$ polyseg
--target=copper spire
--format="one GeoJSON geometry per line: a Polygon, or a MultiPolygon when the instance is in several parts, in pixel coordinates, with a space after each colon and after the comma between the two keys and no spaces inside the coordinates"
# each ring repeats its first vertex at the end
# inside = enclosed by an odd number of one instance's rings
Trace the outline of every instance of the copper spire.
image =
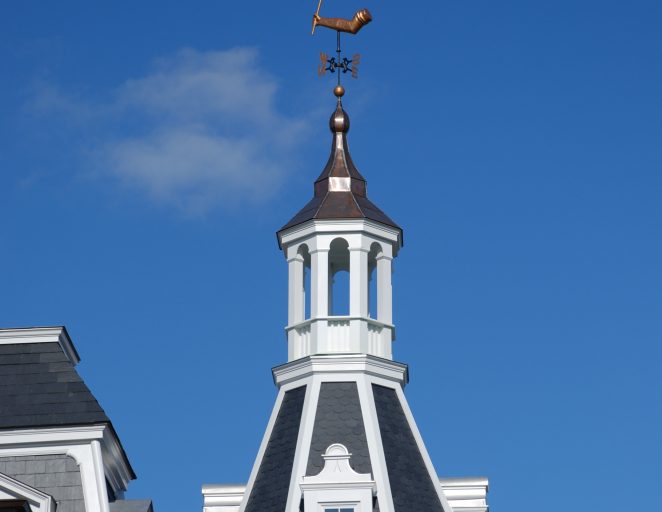
{"type": "Polygon", "coordinates": [[[326,165],[314,184],[314,196],[309,203],[286,224],[280,231],[287,229],[301,223],[315,219],[353,219],[362,218],[367,219],[400,229],[400,227],[367,198],[367,183],[354,164],[348,149],[347,136],[350,126],[349,116],[343,108],[341,98],[345,91],[341,86],[336,88],[334,92],[338,98],[336,109],[332,114],[328,125],[333,135],[332,140],[331,153],[326,165]]]}

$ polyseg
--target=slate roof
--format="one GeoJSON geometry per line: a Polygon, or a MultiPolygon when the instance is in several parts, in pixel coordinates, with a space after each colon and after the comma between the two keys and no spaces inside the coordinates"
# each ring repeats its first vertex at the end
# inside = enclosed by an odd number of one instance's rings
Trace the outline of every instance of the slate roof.
{"type": "Polygon", "coordinates": [[[331,153],[328,161],[324,169],[314,184],[314,196],[279,232],[309,220],[318,219],[369,219],[402,230],[399,226],[367,198],[367,183],[354,164],[349,152],[346,135],[349,129],[349,117],[339,101],[336,109],[330,118],[330,127],[333,134],[331,153]]]}
{"type": "Polygon", "coordinates": [[[301,386],[285,393],[254,483],[246,507],[246,512],[282,512],[286,506],[298,435],[306,390],[306,386],[301,386]]]}
{"type": "Polygon", "coordinates": [[[321,384],[312,437],[306,475],[310,476],[318,474],[324,468],[324,460],[321,456],[332,443],[340,443],[347,447],[352,456],[350,460],[350,465],[357,473],[371,473],[372,469],[356,382],[325,382],[321,384]]]}
{"type": "Polygon", "coordinates": [[[103,423],[111,423],[106,414],[76,371],[74,366],[65,354],[60,344],[56,342],[48,343],[32,343],[0,344],[0,429],[41,427],[103,423]]]}
{"type": "Polygon", "coordinates": [[[430,474],[427,469],[397,395],[394,389],[373,384],[373,391],[384,452],[395,512],[406,512],[414,510],[419,510],[429,512],[443,512],[443,508],[430,474]]]}

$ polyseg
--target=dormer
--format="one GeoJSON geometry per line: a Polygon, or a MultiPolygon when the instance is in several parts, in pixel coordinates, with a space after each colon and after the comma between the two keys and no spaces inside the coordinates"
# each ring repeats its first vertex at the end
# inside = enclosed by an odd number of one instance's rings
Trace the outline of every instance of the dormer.
{"type": "Polygon", "coordinates": [[[76,370],[80,358],[65,327],[40,327],[34,328],[0,329],[0,426],[0,503],[23,503],[33,512],[88,512],[151,511],[151,501],[123,500],[124,492],[135,475],[112,423],[76,370]]]}

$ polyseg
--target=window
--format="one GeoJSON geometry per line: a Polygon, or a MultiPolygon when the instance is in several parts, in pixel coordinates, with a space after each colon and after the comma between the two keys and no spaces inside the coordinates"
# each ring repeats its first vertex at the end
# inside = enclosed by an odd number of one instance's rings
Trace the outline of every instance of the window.
{"type": "Polygon", "coordinates": [[[329,258],[329,316],[344,316],[349,315],[350,307],[350,256],[347,241],[341,238],[336,238],[330,243],[329,258]]]}
{"type": "Polygon", "coordinates": [[[324,512],[354,512],[354,509],[352,508],[326,508],[325,507],[324,512]]]}

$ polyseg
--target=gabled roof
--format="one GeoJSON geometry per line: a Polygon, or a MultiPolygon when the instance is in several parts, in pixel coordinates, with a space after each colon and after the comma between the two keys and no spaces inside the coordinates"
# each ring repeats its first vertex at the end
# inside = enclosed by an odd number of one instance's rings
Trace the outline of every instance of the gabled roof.
{"type": "Polygon", "coordinates": [[[332,147],[329,159],[324,169],[314,184],[314,196],[279,232],[307,221],[315,219],[368,219],[402,230],[399,226],[367,198],[367,182],[357,169],[352,160],[349,152],[346,135],[349,129],[349,118],[338,99],[338,104],[330,120],[330,128],[333,134],[332,147]]]}

